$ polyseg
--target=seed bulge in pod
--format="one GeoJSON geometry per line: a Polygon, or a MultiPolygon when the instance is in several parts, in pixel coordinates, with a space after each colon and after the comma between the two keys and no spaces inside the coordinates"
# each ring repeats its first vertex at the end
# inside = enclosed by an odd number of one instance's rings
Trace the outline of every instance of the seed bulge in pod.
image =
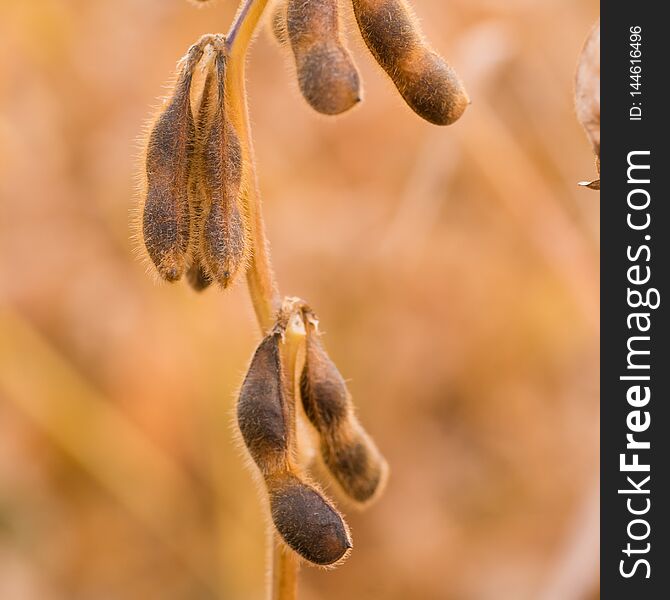
{"type": "Polygon", "coordinates": [[[309,325],[307,331],[305,361],[300,381],[300,392],[305,414],[319,432],[321,455],[327,468],[345,493],[356,502],[363,503],[370,501],[381,488],[386,478],[388,466],[376,446],[355,417],[351,398],[341,374],[326,352],[313,326],[309,325]]]}
{"type": "Polygon", "coordinates": [[[455,71],[446,62],[443,58],[433,51],[425,51],[420,59],[420,70],[414,71],[410,62],[411,67],[403,72],[398,78],[396,83],[401,94],[410,107],[420,116],[431,123],[442,126],[452,124],[462,116],[470,101],[455,71]]]}
{"type": "Polygon", "coordinates": [[[316,333],[308,325],[308,333],[306,337],[306,348],[305,361],[300,380],[300,390],[303,407],[308,418],[318,431],[323,432],[337,428],[349,415],[349,396],[345,381],[337,368],[326,352],[316,333]]]}
{"type": "Polygon", "coordinates": [[[249,247],[247,225],[241,185],[242,173],[242,154],[239,138],[227,113],[225,95],[225,56],[220,51],[216,58],[216,64],[218,84],[218,102],[204,146],[202,160],[204,186],[209,199],[209,211],[204,221],[203,238],[203,254],[207,271],[225,288],[230,284],[239,270],[245,265],[249,247]]]}
{"type": "Polygon", "coordinates": [[[237,406],[237,415],[238,425],[247,449],[256,464],[264,475],[285,469],[288,459],[288,410],[283,391],[279,346],[279,335],[271,334],[264,338],[256,350],[241,389],[237,406]]]}
{"type": "Polygon", "coordinates": [[[347,526],[338,511],[314,488],[302,482],[293,474],[287,472],[267,479],[272,519],[277,530],[288,546],[306,560],[314,564],[324,566],[334,564],[343,558],[352,546],[347,526]]]}
{"type": "Polygon", "coordinates": [[[286,13],[287,32],[295,58],[300,89],[307,102],[318,112],[329,115],[339,114],[351,108],[360,101],[360,82],[358,72],[348,51],[341,40],[339,28],[338,0],[289,0],[286,13]]]}
{"type": "Polygon", "coordinates": [[[448,63],[428,46],[419,27],[414,14],[405,0],[352,0],[355,16],[364,41],[377,61],[392,80],[408,105],[420,116],[433,124],[448,125],[460,118],[469,103],[469,98],[458,76],[448,63]]]}
{"type": "Polygon", "coordinates": [[[388,465],[371,439],[356,420],[353,418],[344,431],[327,440],[323,439],[321,445],[321,453],[325,464],[342,489],[350,498],[359,503],[363,504],[373,499],[382,488],[388,473],[388,465]]]}
{"type": "Polygon", "coordinates": [[[195,135],[193,118],[190,103],[190,91],[192,74],[186,63],[177,81],[173,95],[151,130],[146,153],[146,170],[147,186],[142,218],[142,230],[144,243],[151,259],[161,276],[168,281],[177,281],[181,276],[186,266],[190,232],[190,220],[188,200],[188,181],[195,135]]]}

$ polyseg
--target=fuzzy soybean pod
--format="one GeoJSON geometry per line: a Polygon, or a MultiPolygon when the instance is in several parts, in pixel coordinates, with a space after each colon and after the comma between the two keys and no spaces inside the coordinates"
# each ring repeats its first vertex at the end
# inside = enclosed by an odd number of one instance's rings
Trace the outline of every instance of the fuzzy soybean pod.
{"type": "Polygon", "coordinates": [[[256,350],[241,389],[237,407],[237,419],[242,438],[251,457],[262,475],[268,494],[273,524],[283,540],[290,548],[307,561],[319,565],[335,564],[345,556],[351,547],[349,532],[343,519],[335,507],[313,486],[305,482],[292,462],[290,454],[292,429],[290,424],[291,414],[286,396],[279,345],[281,338],[281,333],[272,333],[265,337],[256,350]]]}
{"type": "Polygon", "coordinates": [[[368,503],[376,497],[384,486],[388,471],[387,464],[374,443],[354,415],[352,401],[343,378],[335,365],[326,352],[313,325],[308,324],[305,361],[300,382],[301,398],[306,415],[319,434],[321,455],[326,466],[345,493],[352,499],[361,504],[368,503]]]}
{"type": "Polygon", "coordinates": [[[431,49],[425,40],[412,10],[405,0],[352,0],[355,17],[365,43],[379,64],[393,81],[405,101],[419,116],[436,125],[448,125],[460,118],[469,103],[469,98],[457,74],[444,59],[431,49]]]}
{"type": "Polygon", "coordinates": [[[229,286],[238,272],[246,267],[250,247],[248,219],[242,183],[243,157],[239,138],[227,106],[225,91],[226,58],[223,48],[219,48],[215,57],[216,85],[216,107],[204,139],[201,158],[202,170],[202,183],[207,200],[208,209],[203,218],[202,229],[202,254],[206,271],[225,288],[229,286]]]}
{"type": "Polygon", "coordinates": [[[204,218],[209,211],[209,200],[203,182],[203,148],[211,126],[213,114],[216,109],[217,96],[216,73],[214,69],[214,61],[210,61],[207,65],[205,79],[200,96],[195,122],[196,136],[195,150],[189,180],[189,198],[191,226],[191,238],[190,265],[186,274],[187,280],[191,287],[197,291],[202,291],[211,285],[213,279],[204,264],[202,231],[204,218]]]}
{"type": "Polygon", "coordinates": [[[282,472],[270,477],[266,480],[270,502],[271,514],[274,525],[287,545],[303,558],[314,564],[322,566],[332,565],[344,559],[352,546],[349,530],[337,509],[314,487],[307,484],[291,472],[282,472]]]}
{"type": "Polygon", "coordinates": [[[238,425],[248,452],[264,477],[289,470],[289,457],[290,417],[288,404],[285,397],[283,377],[279,347],[280,335],[272,333],[264,338],[256,350],[241,388],[237,408],[238,425]]]}
{"type": "Polygon", "coordinates": [[[328,115],[339,114],[348,110],[360,101],[360,82],[358,73],[350,54],[341,39],[339,21],[338,0],[288,0],[286,11],[286,31],[295,59],[300,89],[307,102],[318,112],[328,115]]]}
{"type": "Polygon", "coordinates": [[[202,230],[204,220],[210,209],[210,201],[203,182],[203,149],[212,124],[212,119],[216,110],[218,94],[217,78],[214,60],[210,60],[206,66],[205,80],[203,84],[195,120],[196,140],[195,148],[189,181],[189,201],[191,216],[191,263],[185,277],[189,284],[195,291],[200,292],[212,285],[212,277],[205,265],[202,230]]]}
{"type": "Polygon", "coordinates": [[[188,183],[195,138],[194,120],[191,109],[190,94],[193,70],[203,51],[199,45],[194,45],[183,60],[173,93],[151,130],[146,150],[146,192],[142,214],[142,229],[143,241],[149,256],[162,278],[168,281],[179,280],[187,265],[190,234],[190,219],[188,195],[188,183]]]}

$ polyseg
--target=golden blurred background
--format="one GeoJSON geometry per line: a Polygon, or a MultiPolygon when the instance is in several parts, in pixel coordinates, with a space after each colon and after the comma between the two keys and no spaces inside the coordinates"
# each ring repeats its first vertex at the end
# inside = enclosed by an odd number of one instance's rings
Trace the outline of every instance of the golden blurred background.
{"type": "MultiPolygon", "coordinates": [[[[596,176],[590,147],[573,114],[573,75],[581,44],[598,14],[597,0],[414,0],[425,32],[462,76],[473,101],[462,120],[447,129],[430,126],[411,113],[365,49],[354,26],[348,36],[364,80],[365,102],[339,119],[317,116],[301,98],[289,58],[264,31],[254,46],[249,67],[250,104],[267,227],[282,293],[304,297],[318,311],[330,353],[349,382],[360,416],[391,464],[390,484],[381,500],[362,514],[343,504],[356,545],[348,562],[332,572],[303,567],[300,586],[302,600],[580,600],[598,595],[599,195],[575,184],[596,176]]],[[[5,600],[263,599],[266,574],[264,507],[231,432],[235,394],[259,336],[245,286],[197,295],[183,284],[155,284],[131,239],[129,222],[135,200],[138,136],[183,53],[203,32],[226,31],[236,7],[228,0],[200,9],[183,0],[0,0],[0,599],[5,600]]]]}

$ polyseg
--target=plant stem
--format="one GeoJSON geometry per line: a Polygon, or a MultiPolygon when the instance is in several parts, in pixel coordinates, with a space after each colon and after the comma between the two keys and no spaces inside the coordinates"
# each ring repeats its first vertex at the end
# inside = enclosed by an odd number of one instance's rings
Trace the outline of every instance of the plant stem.
{"type": "Polygon", "coordinates": [[[272,571],[272,583],[271,598],[274,600],[297,600],[297,594],[298,559],[293,552],[285,547],[275,533],[274,537],[274,545],[272,571]]]}
{"type": "MultiPolygon", "coordinates": [[[[252,232],[252,257],[247,273],[247,284],[259,325],[263,335],[270,330],[281,307],[281,299],[271,263],[262,212],[259,189],[255,167],[254,151],[247,104],[245,71],[247,52],[268,0],[243,0],[226,38],[229,57],[226,79],[226,93],[233,113],[230,117],[237,122],[243,154],[246,159],[244,165],[244,186],[252,232]]],[[[297,590],[298,558],[273,534],[272,539],[272,563],[271,596],[272,600],[297,600],[297,590]]],[[[292,444],[295,445],[295,392],[294,387],[296,359],[301,335],[290,326],[282,352],[291,409],[292,444]]]]}
{"type": "Polygon", "coordinates": [[[247,197],[248,214],[252,230],[252,258],[247,273],[247,282],[254,309],[262,332],[267,333],[272,326],[281,304],[281,300],[270,259],[261,207],[260,197],[255,167],[254,151],[250,128],[246,92],[245,70],[247,51],[268,0],[244,0],[239,9],[226,38],[226,44],[229,50],[229,59],[226,78],[226,91],[233,113],[232,117],[240,125],[239,129],[240,139],[245,160],[244,173],[244,186],[247,197]]]}

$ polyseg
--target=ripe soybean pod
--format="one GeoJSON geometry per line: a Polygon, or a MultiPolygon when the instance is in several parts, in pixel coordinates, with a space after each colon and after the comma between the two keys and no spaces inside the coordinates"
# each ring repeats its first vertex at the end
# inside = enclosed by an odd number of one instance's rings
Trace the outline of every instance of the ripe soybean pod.
{"type": "Polygon", "coordinates": [[[300,381],[300,394],[306,415],[319,434],[321,456],[326,466],[341,488],[350,498],[360,504],[368,503],[376,497],[384,486],[388,472],[387,464],[374,443],[360,424],[354,413],[352,400],[342,376],[322,345],[315,324],[308,316],[306,320],[307,328],[305,362],[300,381]]]}
{"type": "Polygon", "coordinates": [[[255,353],[241,389],[237,407],[237,418],[239,429],[248,452],[259,470],[264,482],[269,498],[272,521],[282,540],[295,552],[309,562],[323,566],[333,564],[344,558],[351,547],[349,531],[339,512],[314,485],[309,484],[300,473],[290,454],[292,428],[290,423],[291,413],[287,397],[280,351],[281,331],[274,331],[262,340],[255,353]]]}
{"type": "Polygon", "coordinates": [[[190,258],[190,264],[187,274],[187,281],[195,291],[202,291],[211,285],[213,278],[206,267],[203,254],[203,222],[210,209],[210,199],[207,194],[203,181],[203,148],[211,127],[213,114],[216,109],[218,92],[213,60],[209,60],[206,65],[206,74],[199,100],[195,122],[196,134],[196,140],[193,161],[189,179],[189,199],[192,228],[190,258]]]}
{"type": "MultiPolygon", "coordinates": [[[[350,54],[342,41],[340,30],[338,0],[288,0],[286,8],[286,31],[295,59],[300,89],[307,102],[318,112],[329,115],[339,114],[348,110],[360,101],[360,85],[359,76],[350,54]]],[[[280,24],[275,26],[275,31],[281,34],[282,28],[280,24]]],[[[281,12],[277,17],[281,19],[281,12]]]]}
{"type": "Polygon", "coordinates": [[[142,213],[142,237],[149,256],[161,277],[168,281],[176,281],[181,277],[187,265],[190,234],[190,218],[188,196],[188,182],[195,139],[194,121],[191,109],[190,95],[193,70],[203,52],[201,42],[191,47],[182,61],[173,93],[151,129],[146,149],[145,171],[146,175],[146,187],[142,213]]]}
{"type": "Polygon", "coordinates": [[[448,125],[460,118],[469,103],[469,98],[459,78],[450,65],[427,44],[413,11],[405,0],[352,0],[355,17],[365,43],[379,64],[389,76],[408,105],[420,116],[433,124],[448,125]]]}
{"type": "Polygon", "coordinates": [[[203,187],[207,198],[208,211],[202,222],[202,254],[206,271],[225,288],[229,286],[238,272],[246,267],[250,248],[248,219],[242,186],[243,157],[239,137],[232,120],[227,104],[225,89],[226,56],[224,44],[218,43],[215,62],[217,97],[216,107],[204,139],[201,158],[203,187]]]}
{"type": "Polygon", "coordinates": [[[344,559],[352,547],[349,530],[337,509],[330,503],[316,487],[308,484],[295,474],[289,471],[269,476],[266,481],[270,503],[271,514],[274,525],[286,544],[300,556],[311,563],[322,566],[332,565],[344,559]]]}

